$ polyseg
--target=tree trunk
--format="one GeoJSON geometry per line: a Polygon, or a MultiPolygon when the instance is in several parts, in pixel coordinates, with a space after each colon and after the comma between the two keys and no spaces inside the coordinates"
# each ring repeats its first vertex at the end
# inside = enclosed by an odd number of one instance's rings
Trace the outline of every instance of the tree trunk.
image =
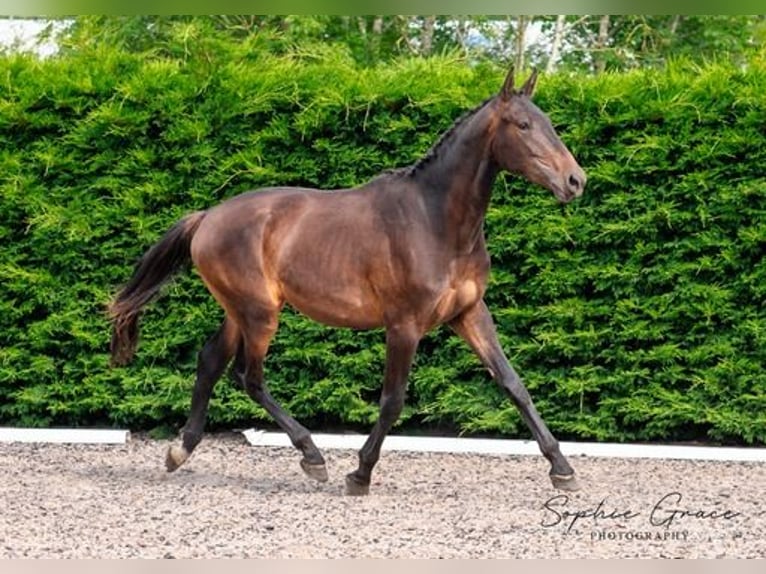
{"type": "Polygon", "coordinates": [[[673,37],[676,33],[682,17],[681,15],[674,15],[672,21],[671,20],[670,33],[673,37]]]}
{"type": "Polygon", "coordinates": [[[383,16],[375,16],[372,28],[373,34],[376,34],[378,36],[382,35],[383,29],[383,22],[384,24],[383,16]]]}
{"type": "Polygon", "coordinates": [[[563,42],[563,38],[565,21],[566,15],[558,15],[555,24],[553,37],[551,43],[551,47],[548,61],[546,67],[546,72],[552,72],[555,70],[559,57],[560,49],[563,42]]]}
{"type": "Polygon", "coordinates": [[[433,45],[434,27],[435,29],[436,16],[426,16],[421,34],[421,42],[420,51],[422,56],[428,56],[432,53],[433,45]]]}
{"type": "Polygon", "coordinates": [[[517,22],[515,34],[515,45],[514,66],[517,71],[519,71],[523,69],[525,61],[525,49],[526,31],[530,20],[525,16],[521,15],[517,17],[517,22]]]}
{"type": "Polygon", "coordinates": [[[372,56],[372,62],[379,60],[381,55],[381,50],[383,27],[384,21],[382,16],[375,16],[372,25],[372,35],[370,39],[370,49],[372,56]]]}
{"type": "Polygon", "coordinates": [[[599,25],[599,29],[596,46],[595,72],[599,74],[604,72],[606,68],[606,50],[609,37],[610,15],[604,15],[600,17],[599,25]]]}

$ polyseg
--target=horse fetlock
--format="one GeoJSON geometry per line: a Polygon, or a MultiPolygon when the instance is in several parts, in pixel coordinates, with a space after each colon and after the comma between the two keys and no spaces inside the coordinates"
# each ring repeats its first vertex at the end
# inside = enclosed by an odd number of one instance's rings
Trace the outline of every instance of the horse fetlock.
{"type": "Polygon", "coordinates": [[[181,446],[171,445],[168,449],[165,462],[166,468],[168,472],[172,472],[179,468],[189,457],[191,453],[181,446]]]}
{"type": "Polygon", "coordinates": [[[294,447],[302,451],[313,450],[317,450],[314,444],[309,431],[304,429],[296,433],[291,437],[291,441],[294,447]]]}
{"type": "Polygon", "coordinates": [[[346,476],[346,495],[353,496],[361,496],[368,495],[370,486],[369,484],[369,480],[365,481],[359,477],[356,473],[352,472],[346,476]]]}

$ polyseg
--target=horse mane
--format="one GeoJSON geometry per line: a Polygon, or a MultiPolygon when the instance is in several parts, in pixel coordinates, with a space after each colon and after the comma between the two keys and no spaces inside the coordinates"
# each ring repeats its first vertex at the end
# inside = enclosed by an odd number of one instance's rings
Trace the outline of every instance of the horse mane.
{"type": "Polygon", "coordinates": [[[451,127],[447,129],[425,154],[413,164],[395,171],[401,171],[402,175],[413,176],[437,158],[441,149],[447,144],[458,130],[463,124],[486,106],[496,96],[491,96],[472,109],[464,113],[454,121],[451,127]]]}
{"type": "Polygon", "coordinates": [[[496,96],[491,96],[473,108],[465,112],[453,122],[453,123],[440,137],[423,156],[414,163],[408,166],[391,168],[386,169],[379,173],[374,179],[387,178],[394,178],[413,177],[424,168],[437,158],[441,149],[447,144],[462,125],[487,105],[496,96]]]}

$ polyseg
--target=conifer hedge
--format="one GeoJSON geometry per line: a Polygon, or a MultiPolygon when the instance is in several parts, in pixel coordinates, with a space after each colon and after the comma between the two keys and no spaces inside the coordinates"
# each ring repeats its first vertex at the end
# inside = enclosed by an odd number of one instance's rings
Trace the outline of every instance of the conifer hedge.
{"type": "MultiPolygon", "coordinates": [[[[499,89],[504,70],[485,66],[473,67],[450,57],[404,61],[362,70],[341,52],[270,54],[246,45],[241,52],[217,59],[198,46],[174,59],[130,54],[107,48],[43,61],[21,56],[0,57],[0,425],[118,425],[136,429],[182,425],[188,411],[197,351],[222,320],[222,313],[193,272],[178,278],[146,312],[137,359],[126,368],[108,368],[106,302],[128,277],[137,258],[183,213],[211,206],[239,192],[268,185],[300,185],[329,188],[357,185],[384,169],[413,163],[461,113],[499,89]]],[[[676,63],[666,69],[594,76],[543,75],[536,98],[590,177],[584,198],[561,207],[549,192],[511,176],[498,179],[486,227],[494,268],[487,298],[505,348],[552,430],[561,438],[612,440],[710,440],[744,443],[766,443],[766,263],[766,63],[757,57],[744,68],[676,63]]],[[[342,427],[366,430],[376,416],[384,353],[383,333],[327,329],[286,310],[265,367],[275,397],[312,429],[342,427]]],[[[527,437],[528,433],[511,403],[496,389],[466,346],[444,328],[428,336],[421,346],[410,381],[403,428],[527,437]]],[[[238,427],[270,419],[226,378],[215,388],[208,428],[238,427]]]]}

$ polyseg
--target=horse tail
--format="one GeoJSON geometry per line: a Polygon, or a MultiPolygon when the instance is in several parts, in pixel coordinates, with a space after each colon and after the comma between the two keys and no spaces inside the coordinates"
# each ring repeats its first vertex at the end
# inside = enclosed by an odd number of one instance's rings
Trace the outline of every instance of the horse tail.
{"type": "Polygon", "coordinates": [[[108,309],[113,328],[110,350],[113,365],[125,365],[132,359],[137,346],[139,330],[138,323],[141,309],[155,297],[165,283],[177,272],[190,261],[190,249],[191,241],[206,212],[196,212],[183,218],[167,231],[164,236],[145,253],[137,264],[132,276],[110,305],[108,309]]]}

